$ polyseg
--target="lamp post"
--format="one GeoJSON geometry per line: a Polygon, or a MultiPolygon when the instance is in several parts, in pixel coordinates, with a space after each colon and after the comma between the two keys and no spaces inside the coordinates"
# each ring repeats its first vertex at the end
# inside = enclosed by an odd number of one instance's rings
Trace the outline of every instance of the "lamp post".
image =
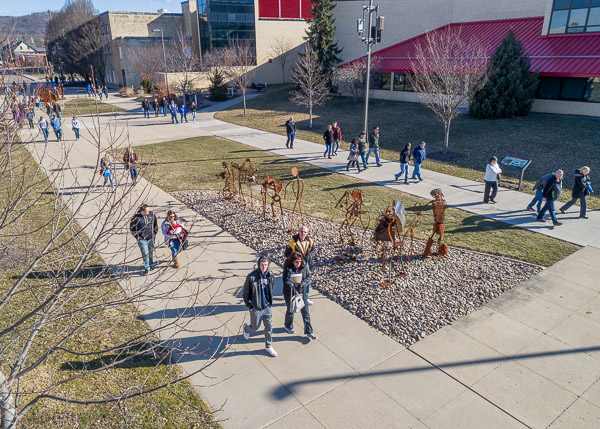
{"type": "Polygon", "coordinates": [[[166,53],[164,41],[164,33],[162,29],[154,29],[153,32],[160,32],[161,34],[162,45],[163,49],[163,53],[165,69],[165,78],[167,97],[167,101],[169,98],[168,73],[167,68],[167,66],[166,53]]]}
{"type": "Polygon", "coordinates": [[[384,25],[384,17],[379,15],[379,6],[373,6],[373,0],[369,0],[369,5],[363,5],[363,18],[357,20],[357,32],[362,41],[367,45],[367,70],[365,88],[364,130],[368,134],[368,116],[369,96],[370,82],[371,60],[371,54],[372,46],[381,41],[381,35],[384,25]],[[367,34],[365,38],[365,31],[364,27],[365,19],[365,12],[367,15],[367,34]],[[375,25],[373,25],[373,14],[375,14],[375,25]]]}

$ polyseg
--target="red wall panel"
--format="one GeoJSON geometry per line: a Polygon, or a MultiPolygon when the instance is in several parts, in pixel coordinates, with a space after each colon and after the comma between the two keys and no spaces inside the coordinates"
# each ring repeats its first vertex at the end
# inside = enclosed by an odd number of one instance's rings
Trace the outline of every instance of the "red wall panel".
{"type": "Polygon", "coordinates": [[[280,0],[281,4],[281,18],[289,18],[300,19],[300,0],[280,0]]]}
{"type": "Polygon", "coordinates": [[[259,18],[279,18],[279,0],[259,0],[259,18]]]}
{"type": "Polygon", "coordinates": [[[302,0],[301,14],[301,18],[303,19],[307,19],[312,18],[311,9],[312,0],[302,0]]]}
{"type": "Polygon", "coordinates": [[[312,0],[258,0],[259,10],[259,18],[274,18],[297,19],[307,19],[312,17],[310,12],[312,0]]]}

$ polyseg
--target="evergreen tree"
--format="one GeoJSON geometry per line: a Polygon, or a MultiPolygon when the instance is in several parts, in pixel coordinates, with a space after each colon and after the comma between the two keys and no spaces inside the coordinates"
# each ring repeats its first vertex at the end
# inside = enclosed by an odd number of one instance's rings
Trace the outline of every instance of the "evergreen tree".
{"type": "Polygon", "coordinates": [[[510,118],[516,116],[526,116],[531,109],[538,84],[538,72],[530,73],[530,60],[523,50],[523,46],[516,38],[513,30],[503,39],[491,58],[488,68],[489,79],[483,88],[475,94],[470,103],[470,113],[479,118],[510,118]]]}
{"type": "Polygon", "coordinates": [[[224,73],[219,67],[214,67],[211,71],[209,78],[210,83],[209,90],[209,99],[212,101],[223,101],[227,99],[227,89],[225,77],[224,73]]]}
{"type": "Polygon", "coordinates": [[[336,0],[313,0],[311,7],[311,12],[313,17],[309,22],[309,26],[306,32],[305,39],[312,48],[313,55],[316,57],[325,72],[331,73],[337,63],[341,60],[338,56],[342,50],[337,47],[337,43],[333,41],[335,30],[333,12],[336,5],[336,0]]]}

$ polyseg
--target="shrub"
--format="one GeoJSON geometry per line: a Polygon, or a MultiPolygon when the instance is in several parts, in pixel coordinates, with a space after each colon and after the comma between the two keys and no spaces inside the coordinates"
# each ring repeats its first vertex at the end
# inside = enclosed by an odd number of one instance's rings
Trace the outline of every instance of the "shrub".
{"type": "Polygon", "coordinates": [[[214,67],[211,71],[209,77],[210,84],[209,89],[210,94],[209,99],[212,101],[223,101],[227,99],[227,90],[224,73],[217,67],[214,67]]]}

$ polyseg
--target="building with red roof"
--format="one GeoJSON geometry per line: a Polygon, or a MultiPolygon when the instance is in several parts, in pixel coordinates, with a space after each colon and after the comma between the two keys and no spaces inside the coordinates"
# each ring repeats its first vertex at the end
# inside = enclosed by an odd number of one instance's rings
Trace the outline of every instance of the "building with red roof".
{"type": "MultiPolygon", "coordinates": [[[[417,47],[423,44],[428,34],[452,29],[467,42],[473,38],[484,46],[486,57],[491,56],[504,37],[512,30],[531,59],[531,71],[539,71],[540,80],[533,111],[584,115],[600,117],[600,0],[550,0],[546,2],[546,11],[540,10],[540,16],[484,20],[469,20],[448,23],[378,50],[372,54],[379,68],[373,75],[373,97],[378,98],[407,101],[419,101],[405,76],[414,72],[412,65],[415,61],[417,47]]],[[[386,18],[386,29],[402,23],[392,22],[386,18]]],[[[385,16],[388,12],[381,7],[380,14],[385,16]]],[[[536,10],[529,5],[529,12],[536,10]]]]}

